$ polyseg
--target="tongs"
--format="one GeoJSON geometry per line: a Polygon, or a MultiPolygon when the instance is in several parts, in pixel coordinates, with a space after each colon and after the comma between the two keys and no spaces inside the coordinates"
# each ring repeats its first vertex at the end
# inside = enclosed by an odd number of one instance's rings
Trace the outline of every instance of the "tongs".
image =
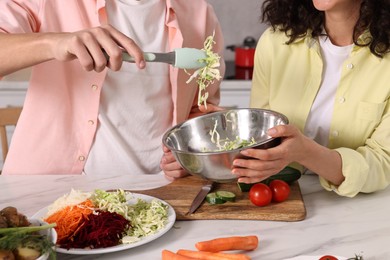
{"type": "MultiPolygon", "coordinates": [[[[178,48],[171,52],[165,53],[144,52],[144,58],[146,62],[160,62],[167,63],[175,67],[182,69],[196,69],[201,68],[206,66],[205,60],[207,56],[205,52],[201,50],[193,48],[178,48]]],[[[130,62],[134,63],[135,61],[133,57],[124,51],[122,54],[123,61],[130,62]]],[[[109,58],[108,53],[104,52],[107,58],[109,58]]]]}

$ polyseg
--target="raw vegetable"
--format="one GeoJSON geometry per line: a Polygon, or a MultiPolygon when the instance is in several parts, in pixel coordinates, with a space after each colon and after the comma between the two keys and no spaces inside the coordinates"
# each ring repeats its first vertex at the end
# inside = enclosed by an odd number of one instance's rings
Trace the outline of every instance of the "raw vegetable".
{"type": "Polygon", "coordinates": [[[279,179],[277,180],[282,180],[290,184],[297,180],[301,177],[301,175],[300,171],[291,167],[287,166],[283,170],[261,182],[253,183],[246,183],[238,182],[237,184],[239,188],[242,192],[248,192],[252,186],[258,183],[262,183],[269,184],[272,180],[279,179]]]}
{"type": "MultiPolygon", "coordinates": [[[[213,130],[210,130],[209,133],[211,137],[211,142],[217,145],[217,150],[211,152],[222,151],[228,151],[241,148],[252,145],[257,143],[253,137],[249,140],[242,139],[237,136],[236,136],[235,140],[231,140],[227,138],[222,140],[220,139],[220,135],[217,130],[218,122],[216,119],[215,121],[213,130]]],[[[210,151],[205,150],[205,152],[210,152],[210,151]]]]}
{"type": "Polygon", "coordinates": [[[177,251],[177,254],[185,256],[195,258],[193,259],[213,260],[249,260],[252,258],[244,254],[235,253],[237,254],[229,253],[213,252],[201,251],[197,251],[181,249],[177,251]]]}
{"type": "Polygon", "coordinates": [[[216,80],[220,80],[222,78],[220,74],[219,68],[220,64],[220,56],[212,51],[213,44],[215,44],[214,39],[215,31],[212,36],[208,36],[205,41],[204,46],[202,50],[206,52],[206,58],[198,61],[206,64],[206,66],[195,71],[190,77],[187,81],[187,84],[195,79],[199,87],[198,96],[198,106],[203,104],[207,109],[207,104],[208,92],[206,92],[206,88],[216,80]]]}
{"type": "Polygon", "coordinates": [[[66,240],[74,234],[79,227],[82,222],[84,218],[93,212],[94,205],[91,200],[87,199],[87,200],[77,205],[66,206],[66,207],[56,212],[44,219],[45,222],[50,223],[56,223],[57,225],[56,229],[57,233],[57,239],[59,243],[65,243],[62,241],[66,240]]]}
{"type": "Polygon", "coordinates": [[[270,188],[266,184],[260,183],[256,183],[258,184],[253,185],[250,190],[249,193],[249,198],[252,203],[257,206],[261,206],[260,207],[268,205],[271,202],[272,198],[272,192],[270,188]]]}
{"type": "Polygon", "coordinates": [[[206,197],[206,201],[211,204],[213,205],[218,204],[223,204],[227,201],[217,196],[218,195],[214,192],[211,193],[207,194],[206,197]]]}
{"type": "MultiPolygon", "coordinates": [[[[325,255],[321,257],[320,256],[319,260],[338,260],[338,258],[332,255],[325,255]]],[[[345,260],[363,260],[363,256],[361,255],[356,255],[355,253],[355,256],[347,259],[345,260]]]]}
{"type": "Polygon", "coordinates": [[[198,242],[194,245],[200,251],[216,252],[234,250],[255,250],[258,246],[258,237],[253,235],[254,236],[237,236],[223,237],[205,241],[198,242]]]}
{"type": "Polygon", "coordinates": [[[236,195],[232,192],[228,191],[224,191],[220,190],[222,191],[218,191],[207,194],[206,199],[207,202],[214,205],[215,204],[223,204],[228,201],[233,202],[235,201],[236,195]]]}
{"type": "Polygon", "coordinates": [[[263,181],[262,182],[266,184],[268,184],[273,180],[277,179],[282,180],[290,184],[297,180],[301,177],[301,172],[298,170],[289,166],[288,166],[283,169],[283,170],[276,174],[270,177],[263,181]]]}
{"type": "Polygon", "coordinates": [[[63,241],[63,245],[60,240],[60,246],[64,248],[103,248],[118,245],[126,229],[129,228],[130,221],[126,220],[123,216],[118,214],[114,212],[102,211],[99,210],[94,213],[87,216],[80,227],[71,238],[63,241]]]}
{"type": "Polygon", "coordinates": [[[140,199],[138,199],[137,203],[130,208],[129,215],[131,219],[131,223],[132,227],[127,234],[122,240],[123,243],[131,243],[139,240],[144,237],[155,233],[161,229],[165,226],[168,218],[168,206],[157,200],[152,200],[151,202],[147,202],[140,199]]]}
{"type": "Polygon", "coordinates": [[[319,260],[338,260],[338,258],[334,256],[330,255],[325,255],[321,257],[320,256],[319,260]]]}
{"type": "Polygon", "coordinates": [[[177,254],[171,251],[167,250],[163,250],[162,253],[162,260],[191,260],[195,258],[193,258],[177,254]]]}
{"type": "Polygon", "coordinates": [[[82,192],[78,190],[71,189],[70,193],[64,195],[53,202],[48,208],[47,216],[51,215],[54,213],[59,211],[64,208],[68,206],[75,205],[77,205],[85,201],[91,197],[91,193],[87,192],[82,192]]]}
{"type": "Polygon", "coordinates": [[[58,243],[66,248],[75,247],[82,247],[88,244],[90,248],[96,248],[98,243],[104,247],[112,246],[113,244],[106,240],[105,235],[108,240],[111,234],[104,235],[107,229],[104,228],[106,221],[111,221],[110,231],[119,239],[111,238],[115,245],[133,243],[140,240],[144,237],[153,234],[157,232],[165,226],[168,218],[168,206],[158,200],[154,200],[147,202],[139,198],[131,204],[129,200],[134,198],[131,193],[120,189],[110,192],[100,190],[96,190],[91,193],[85,193],[78,191],[73,191],[69,194],[60,198],[61,201],[52,204],[59,205],[62,209],[44,218],[48,223],[57,222],[58,243]],[[65,204],[68,201],[78,201],[78,198],[89,198],[79,204],[70,206],[65,204]],[[117,214],[126,220],[126,228],[123,228],[125,222],[113,220],[113,217],[117,214]],[[84,232],[84,228],[89,227],[98,233],[84,232]],[[100,214],[99,218],[96,218],[95,214],[100,214]],[[95,240],[99,240],[99,242],[90,242],[95,240]]]}
{"type": "Polygon", "coordinates": [[[231,202],[235,201],[236,197],[236,195],[232,192],[228,191],[224,191],[220,190],[222,191],[216,191],[216,196],[226,201],[230,201],[231,202]]]}
{"type": "Polygon", "coordinates": [[[282,202],[288,199],[290,192],[290,186],[285,182],[281,180],[274,180],[270,182],[269,186],[271,190],[272,194],[272,201],[277,202],[282,202]]]}

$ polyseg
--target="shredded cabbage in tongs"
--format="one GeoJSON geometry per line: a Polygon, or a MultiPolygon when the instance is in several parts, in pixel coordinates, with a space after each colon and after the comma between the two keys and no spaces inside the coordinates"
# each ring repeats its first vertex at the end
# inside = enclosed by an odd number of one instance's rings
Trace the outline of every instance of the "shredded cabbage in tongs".
{"type": "Polygon", "coordinates": [[[195,79],[199,87],[198,98],[198,106],[203,104],[207,109],[207,99],[209,94],[205,89],[216,80],[220,80],[221,78],[219,69],[220,65],[220,56],[212,51],[212,47],[215,43],[214,39],[215,31],[214,31],[212,36],[207,37],[204,43],[204,48],[202,49],[206,54],[206,58],[198,61],[201,62],[205,62],[206,66],[202,68],[197,69],[192,75],[187,72],[190,76],[186,83],[188,83],[195,79]]]}

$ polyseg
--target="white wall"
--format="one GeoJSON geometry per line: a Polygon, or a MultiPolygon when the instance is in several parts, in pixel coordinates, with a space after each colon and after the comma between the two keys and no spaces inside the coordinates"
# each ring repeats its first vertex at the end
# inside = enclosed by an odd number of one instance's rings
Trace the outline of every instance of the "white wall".
{"type": "MultiPolygon", "coordinates": [[[[264,0],[207,0],[213,6],[220,21],[225,40],[225,45],[240,45],[246,36],[251,36],[258,39],[267,27],[267,26],[260,22],[261,16],[261,6],[264,0]]],[[[225,60],[234,60],[233,51],[225,50],[225,60]]]]}

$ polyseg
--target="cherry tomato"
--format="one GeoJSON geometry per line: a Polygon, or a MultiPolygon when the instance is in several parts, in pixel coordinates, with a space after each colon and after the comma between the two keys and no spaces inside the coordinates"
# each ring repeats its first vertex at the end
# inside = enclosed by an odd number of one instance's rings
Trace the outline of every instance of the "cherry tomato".
{"type": "Polygon", "coordinates": [[[271,202],[272,198],[272,193],[270,188],[265,184],[261,183],[256,183],[258,184],[253,185],[250,190],[249,193],[249,198],[252,203],[257,206],[265,206],[269,204],[271,202]]]}
{"type": "Polygon", "coordinates": [[[274,180],[270,182],[269,186],[271,190],[272,194],[272,201],[277,202],[281,202],[285,201],[289,197],[290,191],[290,187],[285,181],[279,180],[274,180]]]}
{"type": "Polygon", "coordinates": [[[331,255],[325,255],[323,256],[318,260],[337,260],[339,259],[331,255]]]}

